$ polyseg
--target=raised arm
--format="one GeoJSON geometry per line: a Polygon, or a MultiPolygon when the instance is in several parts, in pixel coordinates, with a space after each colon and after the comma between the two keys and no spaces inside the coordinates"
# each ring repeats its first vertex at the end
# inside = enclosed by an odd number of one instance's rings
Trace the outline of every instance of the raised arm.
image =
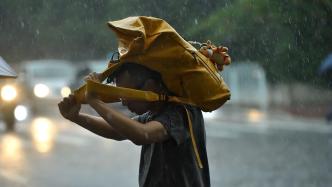
{"type": "MultiPolygon", "coordinates": [[[[86,94],[86,99],[88,103],[117,133],[121,134],[125,138],[130,140],[137,145],[148,144],[159,142],[161,142],[169,138],[168,134],[164,126],[160,122],[156,121],[152,121],[145,124],[139,122],[130,118],[118,111],[111,107],[107,105],[102,101],[101,102],[100,98],[95,94],[91,92],[86,94]]],[[[86,81],[90,80],[100,82],[100,74],[92,73],[85,77],[86,81]]]]}
{"type": "Polygon", "coordinates": [[[116,140],[122,140],[126,139],[120,134],[113,129],[103,118],[86,114],[82,113],[79,112],[81,107],[81,105],[77,103],[76,103],[75,99],[73,95],[69,95],[71,96],[65,98],[58,104],[59,110],[62,116],[67,119],[96,134],[103,137],[116,140]]]}
{"type": "Polygon", "coordinates": [[[102,118],[106,121],[112,126],[114,130],[125,137],[130,140],[137,145],[148,144],[159,142],[161,142],[169,138],[166,130],[161,123],[157,121],[153,121],[143,124],[126,116],[114,109],[106,105],[105,103],[98,99],[91,99],[90,97],[89,102],[90,106],[94,108],[102,118]]]}
{"type": "Polygon", "coordinates": [[[126,138],[114,130],[113,127],[108,124],[103,118],[86,114],[82,113],[79,113],[79,114],[76,118],[72,120],[73,122],[90,131],[96,134],[105,138],[107,138],[120,141],[123,140],[127,139],[126,138]]]}

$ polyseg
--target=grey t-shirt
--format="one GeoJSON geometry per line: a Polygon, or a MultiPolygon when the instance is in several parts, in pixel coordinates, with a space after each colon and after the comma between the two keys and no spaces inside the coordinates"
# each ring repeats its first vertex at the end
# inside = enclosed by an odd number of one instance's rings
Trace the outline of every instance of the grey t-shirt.
{"type": "Polygon", "coordinates": [[[157,114],[153,115],[149,112],[137,117],[137,120],[142,123],[146,123],[150,121],[158,121],[164,126],[168,133],[170,139],[160,143],[147,144],[142,146],[141,153],[139,173],[139,187],[210,187],[210,182],[209,169],[206,148],[206,139],[203,116],[200,109],[187,105],[168,104],[162,111],[157,114]],[[199,154],[203,165],[202,169],[198,166],[191,140],[187,117],[184,106],[186,107],[191,116],[193,130],[199,154]]]}

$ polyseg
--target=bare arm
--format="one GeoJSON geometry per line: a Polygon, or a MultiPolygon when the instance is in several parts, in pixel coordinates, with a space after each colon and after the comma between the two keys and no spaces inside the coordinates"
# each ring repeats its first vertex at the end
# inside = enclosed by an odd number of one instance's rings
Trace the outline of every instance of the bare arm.
{"type": "Polygon", "coordinates": [[[89,102],[90,106],[95,109],[98,113],[105,121],[112,126],[114,130],[125,137],[130,140],[137,145],[148,144],[157,142],[161,142],[169,138],[166,130],[163,125],[159,122],[153,121],[143,124],[128,117],[108,106],[100,100],[96,99],[91,99],[90,97],[89,102]]]}
{"type": "Polygon", "coordinates": [[[93,115],[84,114],[79,112],[81,107],[81,105],[75,101],[75,99],[73,95],[69,95],[71,96],[65,98],[58,104],[59,110],[62,116],[67,119],[73,122],[94,133],[103,137],[112,139],[117,140],[124,140],[125,138],[113,129],[105,120],[100,117],[92,116],[93,115]]]}
{"type": "MultiPolygon", "coordinates": [[[[163,125],[159,122],[153,121],[143,124],[128,117],[114,109],[108,106],[102,101],[98,97],[98,96],[93,93],[87,93],[86,98],[89,105],[96,110],[96,111],[115,131],[131,141],[137,145],[148,144],[157,142],[161,142],[169,138],[166,130],[163,125]]],[[[85,79],[86,81],[90,80],[100,82],[100,74],[94,73],[90,73],[85,79]]]]}
{"type": "Polygon", "coordinates": [[[126,138],[115,131],[103,118],[86,114],[82,113],[80,113],[76,118],[72,120],[73,122],[90,131],[96,134],[105,138],[113,139],[118,141],[125,140],[126,138]]]}

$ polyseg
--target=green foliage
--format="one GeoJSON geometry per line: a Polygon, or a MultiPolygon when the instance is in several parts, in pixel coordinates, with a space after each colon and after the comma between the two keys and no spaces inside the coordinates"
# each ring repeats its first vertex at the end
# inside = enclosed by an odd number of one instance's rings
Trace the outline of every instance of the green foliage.
{"type": "Polygon", "coordinates": [[[281,0],[277,1],[269,0],[185,0],[181,1],[147,0],[130,0],[124,1],[109,0],[0,0],[0,55],[10,61],[17,61],[41,58],[63,58],[77,61],[96,58],[104,58],[108,52],[116,49],[116,38],[106,25],[106,21],[115,20],[130,16],[142,15],[159,17],[168,21],[183,36],[188,40],[205,41],[209,39],[218,44],[222,44],[229,47],[233,61],[243,61],[247,60],[259,62],[266,69],[268,77],[271,81],[299,81],[313,83],[317,83],[317,69],[323,58],[332,51],[332,2],[328,0],[314,0],[310,1],[290,0],[281,0]]]}
{"type": "Polygon", "coordinates": [[[331,2],[322,0],[304,2],[296,0],[287,1],[285,0],[278,1],[266,0],[239,0],[234,2],[229,6],[220,8],[214,12],[198,27],[190,29],[186,33],[194,38],[202,40],[210,39],[216,42],[230,47],[231,51],[231,55],[235,61],[249,60],[261,63],[266,70],[270,80],[275,81],[298,81],[314,83],[318,81],[317,76],[317,70],[323,58],[328,54],[332,52],[332,46],[328,44],[332,42],[332,6],[331,2]]]}

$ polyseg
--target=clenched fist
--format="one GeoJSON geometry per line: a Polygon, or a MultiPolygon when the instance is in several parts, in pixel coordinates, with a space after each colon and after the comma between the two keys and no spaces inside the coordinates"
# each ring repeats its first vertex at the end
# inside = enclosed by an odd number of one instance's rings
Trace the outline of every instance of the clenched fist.
{"type": "Polygon", "coordinates": [[[67,97],[63,98],[63,100],[59,103],[58,104],[59,110],[62,116],[67,119],[71,121],[73,121],[78,117],[81,106],[81,104],[76,102],[74,95],[73,96],[72,94],[67,97]]]}

